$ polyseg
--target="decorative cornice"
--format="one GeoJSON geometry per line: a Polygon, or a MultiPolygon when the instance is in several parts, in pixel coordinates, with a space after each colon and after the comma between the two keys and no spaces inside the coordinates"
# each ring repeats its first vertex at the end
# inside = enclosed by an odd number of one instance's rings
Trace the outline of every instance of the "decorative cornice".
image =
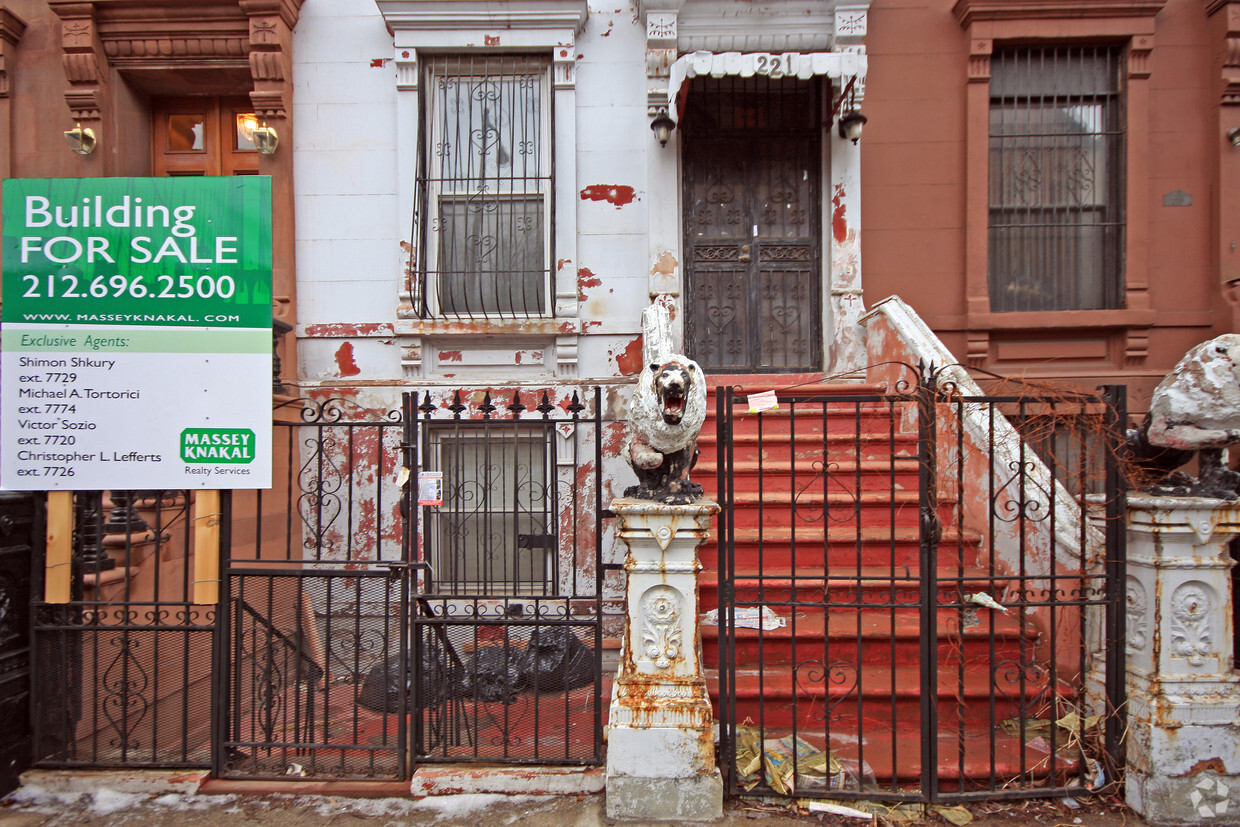
{"type": "Polygon", "coordinates": [[[391,31],[495,30],[570,29],[574,34],[579,34],[585,24],[588,13],[586,0],[509,0],[500,4],[489,0],[374,0],[391,31]]]}
{"type": "Polygon", "coordinates": [[[100,119],[107,95],[105,66],[138,71],[248,69],[253,82],[251,97],[260,116],[266,118],[286,117],[288,106],[287,87],[291,72],[290,38],[304,0],[197,0],[191,4],[175,0],[47,0],[62,22],[62,60],[70,86],[65,96],[75,120],[100,119]]]}
{"type": "Polygon", "coordinates": [[[0,42],[14,45],[21,39],[27,24],[15,14],[7,9],[4,4],[0,4],[0,42]]]}
{"type": "Polygon", "coordinates": [[[1147,78],[1151,75],[1150,64],[1150,57],[1154,44],[1154,38],[1150,35],[1139,35],[1132,38],[1129,45],[1127,66],[1129,78],[1147,78]]]}
{"type": "Polygon", "coordinates": [[[21,39],[26,27],[25,22],[9,11],[4,5],[0,3],[0,98],[8,98],[10,93],[10,87],[6,62],[8,49],[13,46],[21,39]]]}
{"type": "Polygon", "coordinates": [[[1235,0],[1216,0],[1207,4],[1207,13],[1211,16],[1220,11],[1224,11],[1226,16],[1223,24],[1225,29],[1220,50],[1222,90],[1220,96],[1222,105],[1240,105],[1240,3],[1235,0]]]}
{"type": "Polygon", "coordinates": [[[968,81],[972,83],[989,82],[991,74],[991,59],[993,51],[993,40],[985,38],[972,38],[970,44],[970,52],[968,66],[968,81]]]}
{"type": "Polygon", "coordinates": [[[966,28],[974,22],[1041,19],[1064,19],[1154,17],[1166,4],[1167,0],[959,0],[953,8],[953,12],[960,25],[966,28]]]}

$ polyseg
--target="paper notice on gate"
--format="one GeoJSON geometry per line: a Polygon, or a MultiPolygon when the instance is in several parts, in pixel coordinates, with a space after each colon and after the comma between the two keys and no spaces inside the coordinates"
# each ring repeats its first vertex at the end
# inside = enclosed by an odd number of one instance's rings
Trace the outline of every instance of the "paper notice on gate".
{"type": "Polygon", "coordinates": [[[775,390],[771,390],[748,395],[749,413],[760,413],[765,411],[778,409],[778,403],[775,390]]]}
{"type": "Polygon", "coordinates": [[[442,486],[443,482],[443,472],[421,472],[418,477],[418,506],[443,506],[442,486]]]}

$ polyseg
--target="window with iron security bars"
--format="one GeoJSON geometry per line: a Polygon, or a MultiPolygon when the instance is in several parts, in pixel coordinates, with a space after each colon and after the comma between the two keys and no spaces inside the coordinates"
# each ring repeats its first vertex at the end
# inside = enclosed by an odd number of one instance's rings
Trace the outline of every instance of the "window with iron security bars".
{"type": "Polygon", "coordinates": [[[443,504],[433,510],[431,530],[427,540],[439,590],[463,594],[548,595],[556,593],[558,565],[556,487],[551,476],[556,465],[548,428],[539,426],[515,427],[509,424],[458,422],[429,428],[430,465],[443,475],[443,504]]]}
{"type": "Polygon", "coordinates": [[[542,56],[489,55],[437,57],[424,66],[419,156],[415,212],[417,247],[416,283],[411,291],[423,318],[523,318],[547,316],[551,307],[552,215],[550,61],[542,56]]]}
{"type": "Polygon", "coordinates": [[[1123,306],[1124,180],[1124,103],[1120,47],[1115,46],[1060,46],[996,49],[991,61],[990,99],[988,272],[991,309],[996,312],[1118,308],[1123,306]]]}

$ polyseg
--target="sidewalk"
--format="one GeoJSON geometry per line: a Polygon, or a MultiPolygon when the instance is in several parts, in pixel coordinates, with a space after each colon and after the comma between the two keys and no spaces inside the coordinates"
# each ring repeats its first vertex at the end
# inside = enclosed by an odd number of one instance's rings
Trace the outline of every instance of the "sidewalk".
{"type": "MultiPolygon", "coordinates": [[[[310,827],[329,824],[422,825],[521,825],[525,827],[591,827],[608,823],[604,816],[604,797],[599,793],[553,796],[524,796],[481,794],[440,795],[423,798],[358,798],[328,795],[214,795],[190,791],[128,792],[106,772],[93,777],[88,793],[53,784],[41,785],[37,775],[0,803],[0,825],[7,827],[92,827],[96,825],[123,825],[135,827],[208,827],[262,823],[271,827],[310,827]]],[[[906,822],[907,813],[896,813],[898,823],[919,823],[984,827],[1015,827],[1020,824],[1053,827],[1142,827],[1143,822],[1113,799],[1094,798],[1077,802],[1077,809],[1056,801],[1015,801],[933,811],[906,822]]],[[[733,827],[759,822],[765,827],[824,824],[865,825],[863,820],[793,810],[746,799],[733,799],[725,803],[725,819],[717,824],[733,827]]]]}

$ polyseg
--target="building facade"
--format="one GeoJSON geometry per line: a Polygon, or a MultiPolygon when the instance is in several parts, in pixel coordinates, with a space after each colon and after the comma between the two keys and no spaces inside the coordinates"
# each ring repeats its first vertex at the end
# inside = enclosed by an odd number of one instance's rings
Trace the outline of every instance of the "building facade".
{"type": "MultiPolygon", "coordinates": [[[[668,308],[679,349],[702,365],[710,384],[757,390],[882,381],[867,321],[883,298],[899,295],[958,361],[979,373],[1083,387],[1127,383],[1132,417],[1143,414],[1154,386],[1191,345],[1237,327],[1240,277],[1240,2],[1226,0],[736,0],[243,0],[0,0],[0,175],[6,178],[258,174],[273,176],[275,292],[279,420],[341,401],[380,429],[363,460],[351,443],[291,442],[275,495],[237,511],[260,528],[236,548],[261,549],[263,514],[286,515],[292,535],[281,564],[348,562],[356,570],[418,559],[453,585],[429,620],[471,605],[472,618],[510,619],[503,646],[532,647],[529,633],[513,631],[554,598],[567,619],[587,596],[606,619],[594,641],[617,635],[623,610],[619,544],[600,512],[635,479],[620,455],[630,389],[643,368],[642,311],[653,304],[668,308]],[[444,481],[418,525],[411,552],[403,469],[444,481]],[[367,492],[327,521],[327,468],[367,492]],[[402,417],[427,420],[415,459],[395,427],[402,417]],[[65,139],[90,129],[93,152],[71,153],[65,139]],[[584,435],[600,449],[596,460],[573,441],[584,435]],[[602,508],[577,510],[582,493],[602,508]]],[[[346,671],[335,656],[333,617],[351,618],[355,650],[389,610],[358,581],[351,603],[332,605],[334,585],[307,581],[248,603],[282,639],[309,639],[284,653],[310,675],[303,689],[334,709],[327,673],[361,690],[360,655],[346,671]]],[[[380,664],[404,633],[385,628],[368,657],[380,664]]],[[[282,763],[238,769],[240,774],[290,775],[282,763]]],[[[903,358],[943,359],[931,346],[903,358]]],[[[469,647],[486,649],[472,620],[469,647]]]]}

